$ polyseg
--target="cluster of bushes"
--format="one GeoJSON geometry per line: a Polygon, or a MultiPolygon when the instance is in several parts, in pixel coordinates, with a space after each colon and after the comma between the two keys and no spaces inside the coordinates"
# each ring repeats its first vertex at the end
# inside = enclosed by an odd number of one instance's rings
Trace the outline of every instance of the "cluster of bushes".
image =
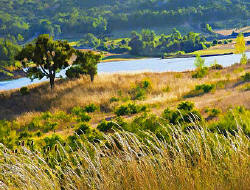
{"type": "Polygon", "coordinates": [[[89,128],[88,123],[92,118],[87,114],[94,112],[99,108],[93,104],[89,104],[83,108],[78,106],[73,108],[69,114],[62,111],[58,111],[54,113],[48,112],[44,112],[41,114],[32,118],[31,120],[22,124],[18,123],[15,121],[0,121],[0,142],[4,144],[9,147],[15,147],[19,141],[31,139],[36,138],[40,139],[45,134],[49,132],[55,132],[59,129],[65,130],[69,128],[77,128],[76,133],[80,134],[80,131],[86,132],[89,128]]]}
{"type": "Polygon", "coordinates": [[[147,108],[144,104],[143,106],[134,104],[135,103],[130,103],[126,105],[122,105],[118,107],[115,111],[115,113],[117,116],[130,115],[136,114],[142,112],[147,111],[147,108]]]}
{"type": "Polygon", "coordinates": [[[176,125],[184,123],[189,123],[202,120],[202,117],[199,111],[195,109],[194,108],[194,103],[186,101],[187,102],[183,102],[178,105],[176,110],[172,110],[169,108],[165,109],[162,115],[162,117],[168,121],[168,123],[174,124],[176,125]]]}
{"type": "Polygon", "coordinates": [[[194,90],[191,91],[183,97],[188,98],[202,95],[206,93],[208,93],[216,89],[216,85],[214,84],[204,84],[200,85],[196,85],[194,90]]]}
{"type": "MultiPolygon", "coordinates": [[[[76,140],[80,138],[93,143],[100,143],[104,138],[104,133],[112,133],[115,131],[126,131],[134,133],[139,136],[142,140],[146,140],[148,137],[146,132],[150,131],[156,135],[159,139],[163,139],[170,142],[173,137],[172,130],[173,127],[178,127],[185,132],[196,129],[201,123],[205,122],[199,111],[194,107],[194,103],[186,101],[187,102],[182,102],[174,109],[166,108],[160,117],[146,112],[146,106],[139,106],[134,104],[122,105],[116,111],[117,117],[109,121],[103,121],[98,124],[97,128],[92,128],[88,123],[91,119],[87,112],[87,111],[91,112],[95,110],[93,105],[86,106],[85,108],[75,107],[72,109],[71,114],[67,114],[64,112],[57,112],[53,114],[49,112],[47,112],[35,117],[28,123],[22,126],[14,121],[10,122],[6,121],[0,121],[0,142],[3,143],[10,148],[14,148],[24,141],[30,148],[43,149],[45,154],[48,149],[54,147],[59,141],[62,145],[69,144],[73,151],[77,149],[79,145],[76,140]],[[42,138],[43,134],[63,126],[65,128],[72,127],[75,133],[69,136],[65,139],[55,134],[42,138]],[[135,117],[131,122],[125,122],[120,116],[139,113],[140,112],[145,112],[135,117]],[[34,139],[36,139],[34,144],[34,139]]],[[[207,109],[206,111],[211,118],[221,115],[218,120],[208,124],[209,132],[218,133],[226,136],[228,132],[234,135],[239,129],[237,124],[240,124],[244,133],[249,136],[250,132],[249,125],[250,111],[242,107],[237,108],[229,111],[225,114],[221,114],[221,110],[217,109],[207,109]]]]}
{"type": "Polygon", "coordinates": [[[210,124],[209,127],[210,130],[217,133],[222,134],[227,137],[229,132],[231,135],[235,135],[238,132],[242,132],[248,136],[249,138],[250,136],[250,111],[243,107],[239,106],[234,109],[229,110],[226,114],[222,115],[221,116],[218,121],[210,124]]]}
{"type": "Polygon", "coordinates": [[[205,37],[199,34],[192,32],[190,32],[186,35],[182,36],[180,32],[178,30],[174,29],[170,35],[161,34],[160,37],[157,37],[154,31],[148,30],[142,30],[140,34],[134,31],[131,34],[131,38],[128,45],[131,47],[131,54],[135,55],[146,56],[156,56],[172,53],[178,52],[179,54],[188,53],[198,50],[205,49],[209,46],[210,43],[206,41],[205,37]]]}

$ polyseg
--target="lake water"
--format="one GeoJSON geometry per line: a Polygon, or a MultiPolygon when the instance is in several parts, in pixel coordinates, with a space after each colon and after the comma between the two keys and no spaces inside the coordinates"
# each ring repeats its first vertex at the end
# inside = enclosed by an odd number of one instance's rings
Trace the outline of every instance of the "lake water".
{"type": "MultiPolygon", "coordinates": [[[[136,72],[161,72],[172,71],[179,72],[184,71],[191,70],[195,69],[194,62],[195,58],[179,58],[169,59],[151,58],[142,59],[125,61],[107,62],[98,64],[98,74],[107,73],[113,73],[136,72]]],[[[217,62],[225,67],[229,66],[235,63],[240,61],[241,55],[237,54],[228,55],[208,57],[204,58],[205,60],[205,65],[209,66],[214,63],[215,59],[217,62]]],[[[8,90],[18,88],[43,81],[48,80],[45,78],[41,80],[34,80],[32,81],[28,78],[14,79],[16,80],[4,81],[0,82],[0,90],[8,90]]],[[[65,76],[65,72],[64,70],[57,74],[57,76],[65,76]]],[[[250,57],[250,52],[245,53],[249,59],[250,57]]]]}

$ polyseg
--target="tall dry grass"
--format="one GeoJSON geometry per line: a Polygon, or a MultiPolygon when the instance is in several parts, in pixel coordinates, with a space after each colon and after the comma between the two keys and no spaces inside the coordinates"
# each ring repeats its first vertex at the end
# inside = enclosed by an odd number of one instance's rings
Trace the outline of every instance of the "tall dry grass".
{"type": "Polygon", "coordinates": [[[105,136],[106,144],[92,144],[78,138],[78,150],[70,153],[70,146],[65,147],[59,144],[57,148],[52,147],[52,150],[45,156],[38,152],[32,152],[24,147],[20,147],[17,153],[13,153],[1,145],[0,152],[0,189],[91,189],[115,190],[120,189],[140,189],[156,190],[160,189],[164,190],[169,189],[216,189],[220,190],[235,189],[247,189],[250,187],[249,148],[249,138],[242,133],[238,125],[239,131],[235,136],[230,136],[226,137],[211,133],[204,127],[196,126],[194,130],[184,133],[177,127],[173,129],[170,143],[159,139],[153,134],[145,133],[146,139],[140,140],[133,134],[125,132],[116,132],[115,134],[105,136]],[[48,163],[54,163],[52,168],[48,163]]]}
{"type": "Polygon", "coordinates": [[[30,115],[37,112],[61,110],[68,111],[75,106],[85,106],[88,104],[93,103],[102,107],[107,112],[111,110],[110,103],[110,98],[119,96],[119,91],[122,92],[122,96],[126,97],[133,86],[137,83],[145,79],[149,79],[152,84],[152,88],[150,92],[147,96],[147,100],[138,102],[144,104],[158,104],[162,105],[182,99],[183,95],[193,89],[195,85],[214,82],[222,80],[228,80],[228,76],[230,73],[230,80],[235,80],[241,76],[242,74],[250,69],[249,64],[245,66],[235,66],[224,69],[220,71],[210,71],[208,76],[202,79],[193,79],[191,76],[191,72],[175,73],[172,72],[160,73],[108,74],[103,74],[96,76],[94,83],[91,83],[88,77],[83,77],[76,80],[60,80],[56,81],[56,89],[52,92],[50,91],[48,83],[44,83],[37,85],[30,86],[30,94],[28,95],[22,96],[18,90],[14,90],[0,93],[0,119],[12,119],[27,113],[30,115]],[[245,71],[234,73],[233,70],[239,67],[244,67],[245,71]],[[170,91],[168,92],[164,92],[164,88],[169,87],[170,91]]]}

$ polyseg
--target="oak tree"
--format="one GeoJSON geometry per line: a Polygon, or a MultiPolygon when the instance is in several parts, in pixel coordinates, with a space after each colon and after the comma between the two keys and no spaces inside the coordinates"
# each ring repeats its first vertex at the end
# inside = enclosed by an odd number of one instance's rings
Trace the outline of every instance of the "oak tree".
{"type": "Polygon", "coordinates": [[[21,61],[24,68],[28,68],[27,71],[27,76],[32,79],[32,80],[36,78],[41,79],[45,77],[49,78],[51,90],[54,88],[54,82],[56,77],[56,73],[61,70],[67,68],[69,65],[69,60],[74,52],[74,51],[66,41],[54,41],[52,37],[47,34],[43,34],[38,37],[35,41],[35,43],[28,44],[20,51],[16,57],[16,60],[21,61]]]}

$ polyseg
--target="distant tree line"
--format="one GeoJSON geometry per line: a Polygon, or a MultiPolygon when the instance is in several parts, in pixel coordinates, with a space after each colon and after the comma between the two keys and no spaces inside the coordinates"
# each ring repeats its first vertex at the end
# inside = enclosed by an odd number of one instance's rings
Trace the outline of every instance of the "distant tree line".
{"type": "Polygon", "coordinates": [[[20,34],[25,40],[38,35],[48,33],[54,36],[65,35],[70,36],[80,34],[92,33],[99,36],[109,35],[112,31],[119,30],[128,29],[147,28],[157,26],[174,26],[188,23],[193,24],[198,26],[202,23],[230,20],[237,19],[237,23],[246,20],[250,17],[250,5],[248,0],[236,0],[232,1],[224,0],[190,0],[184,0],[180,1],[172,0],[156,0],[152,1],[146,0],[129,0],[125,1],[117,0],[87,0],[83,1],[75,0],[46,0],[40,1],[32,0],[26,1],[22,0],[18,1],[14,0],[0,0],[0,36],[6,36],[9,34],[13,36],[17,39],[20,34]]]}
{"type": "Polygon", "coordinates": [[[98,38],[92,34],[87,34],[84,38],[80,40],[79,45],[83,48],[93,48],[98,50],[111,52],[114,53],[120,53],[129,52],[133,55],[148,56],[160,56],[166,53],[174,53],[178,52],[189,53],[198,50],[204,49],[216,44],[210,43],[212,42],[207,42],[204,36],[198,33],[190,32],[186,35],[182,35],[178,30],[174,29],[171,34],[167,35],[164,34],[158,35],[152,30],[147,29],[143,29],[140,33],[133,31],[131,33],[131,37],[118,40],[111,40],[109,41],[105,39],[103,40],[98,38]]]}

